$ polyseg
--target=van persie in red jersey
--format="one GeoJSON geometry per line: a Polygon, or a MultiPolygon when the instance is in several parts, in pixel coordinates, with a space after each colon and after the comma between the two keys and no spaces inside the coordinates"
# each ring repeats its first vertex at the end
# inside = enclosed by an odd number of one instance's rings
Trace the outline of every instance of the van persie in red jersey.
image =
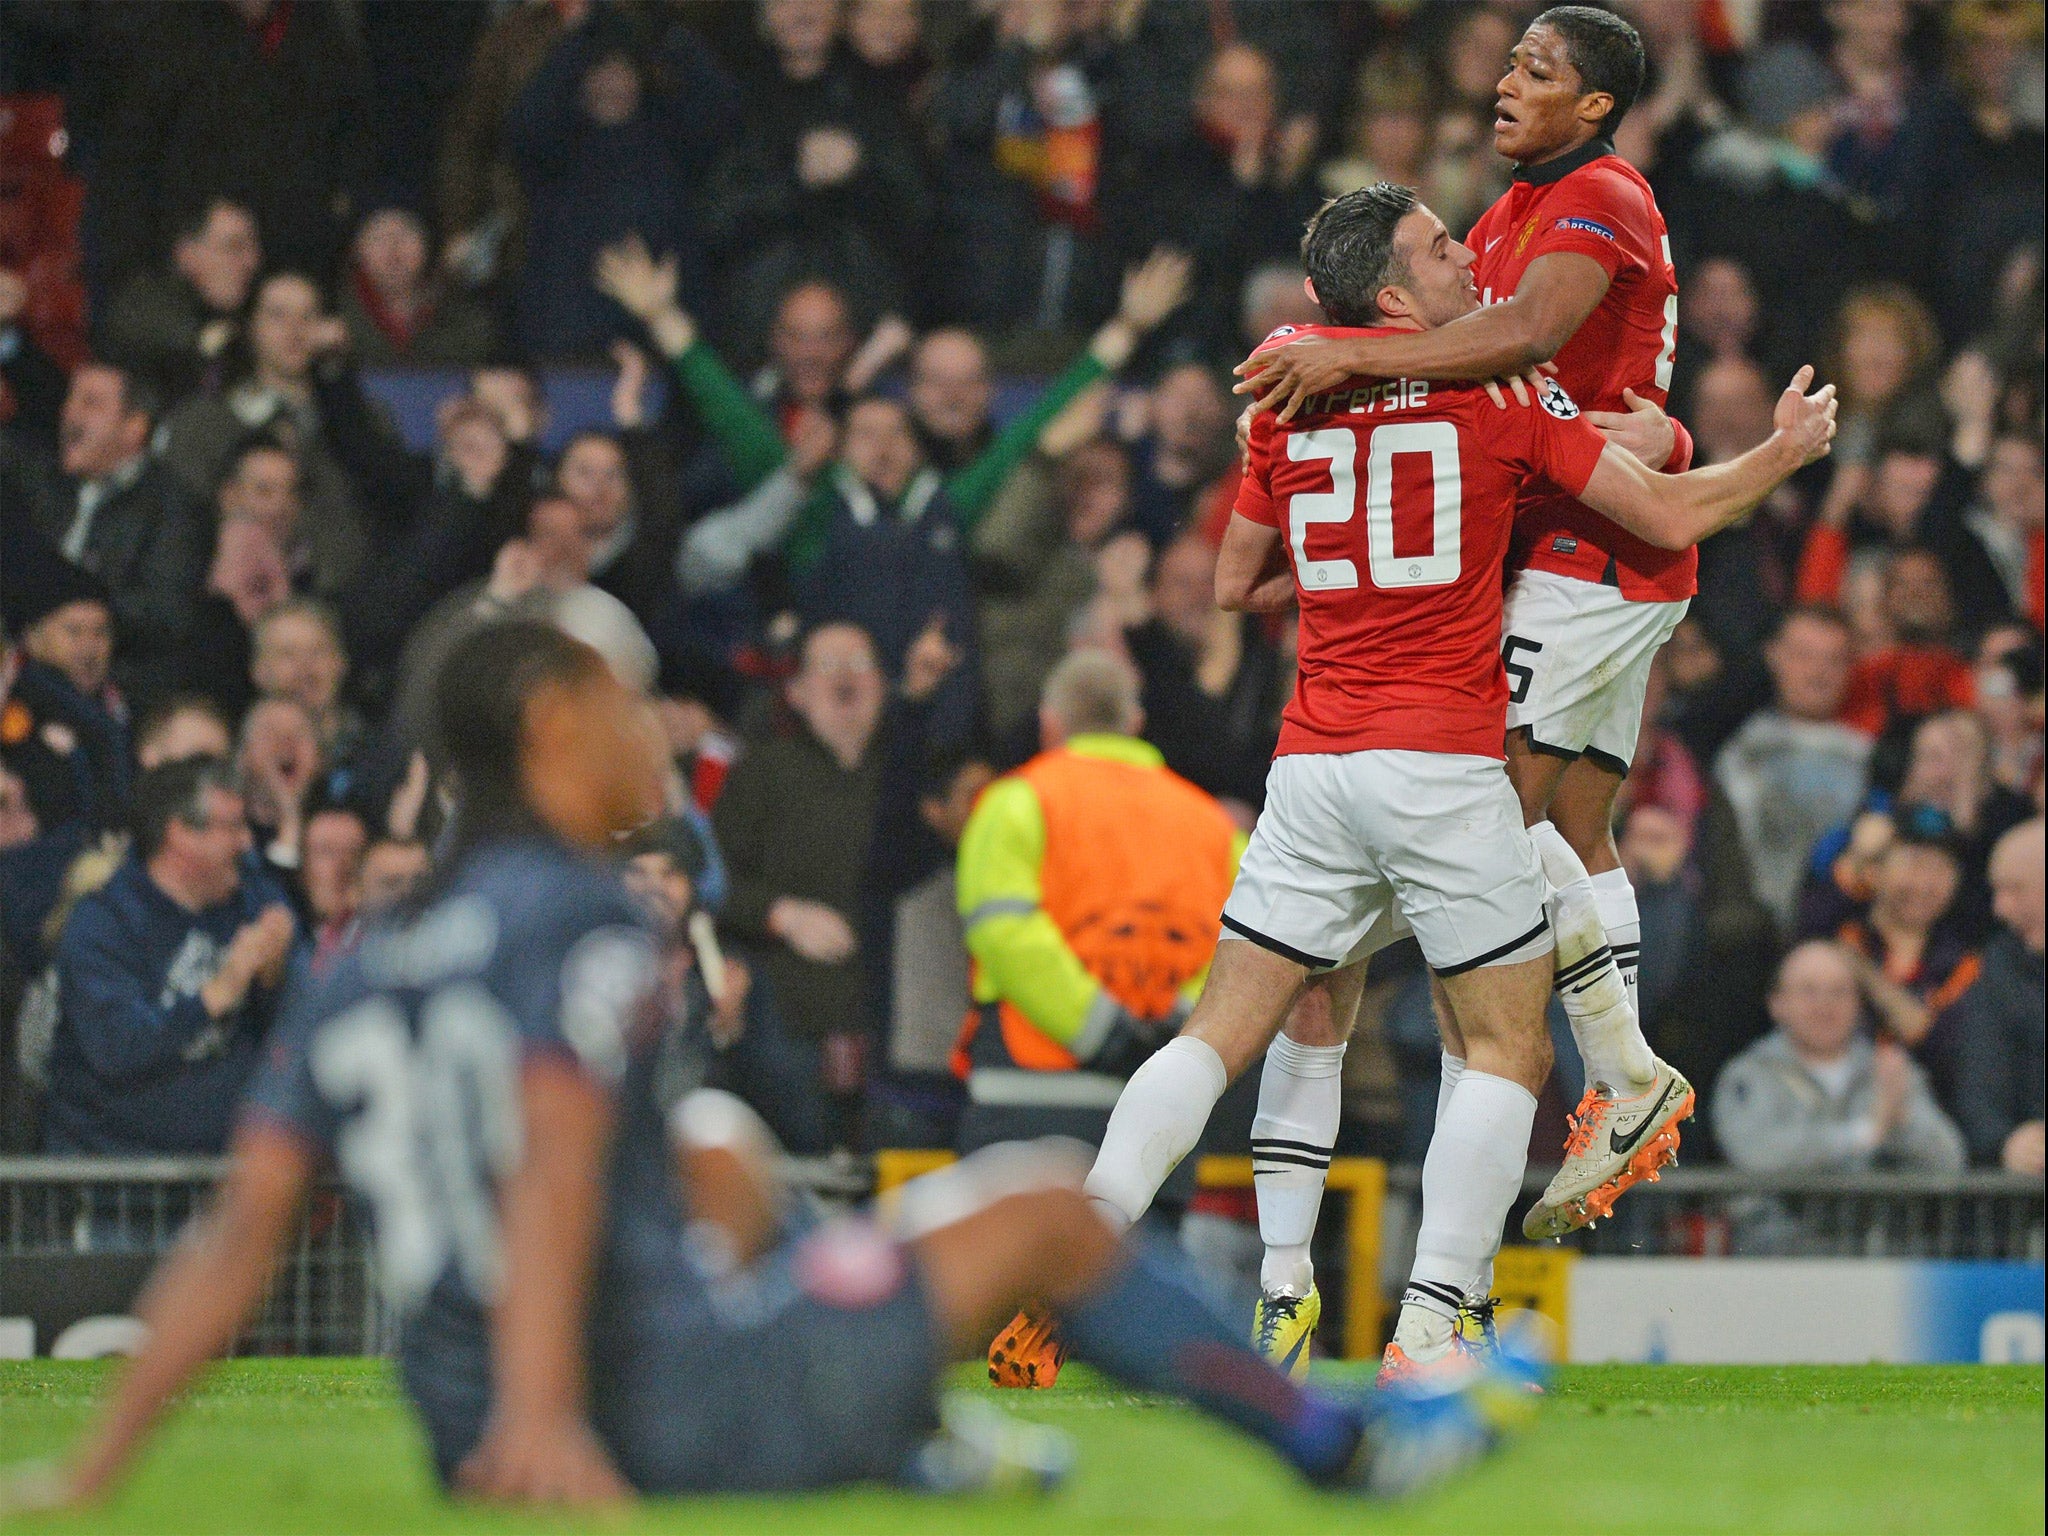
{"type": "MultiPolygon", "coordinates": [[[[1494,148],[1516,163],[1514,183],[1472,230],[1485,308],[1424,337],[1296,343],[1247,360],[1245,385],[1287,418],[1303,400],[1353,375],[1469,379],[1515,374],[1547,360],[1591,421],[1656,467],[1684,470],[1692,445],[1661,410],[1675,355],[1677,296],[1665,227],[1647,183],[1613,153],[1613,133],[1641,90],[1646,63],[1639,35],[1612,12],[1565,4],[1539,14],[1512,51],[1497,90],[1494,148]]],[[[1563,841],[1597,907],[1633,999],[1641,928],[1635,897],[1611,835],[1615,796],[1635,754],[1651,661],[1679,622],[1695,589],[1696,553],[1658,550],[1572,496],[1533,487],[1520,506],[1501,650],[1510,681],[1508,766],[1527,821],[1563,841]]],[[[1605,1151],[1626,1104],[1662,1102],[1665,1075],[1636,1022],[1615,1041],[1578,1040],[1588,1079],[1560,1173],[1524,1223],[1528,1236],[1554,1235],[1586,1221],[1592,1195],[1607,1203],[1634,1180],[1625,1157],[1605,1151]]]]}
{"type": "MultiPolygon", "coordinates": [[[[1086,1191],[1129,1223],[1141,1217],[1172,1167],[1195,1146],[1216,1098],[1262,1050],[1266,1063],[1251,1144],[1265,1258],[1255,1340],[1277,1365],[1302,1368],[1319,1308],[1308,1250],[1338,1124],[1342,1059],[1370,955],[1411,931],[1433,973],[1446,1040],[1468,1066],[1441,1111],[1426,1170],[1416,1262],[1382,1381],[1450,1360],[1460,1313],[1478,1290],[1520,1186],[1537,1097],[1552,1066],[1544,1016],[1554,976],[1564,976],[1566,1005],[1595,1034],[1634,1026],[1625,988],[1590,900],[1574,909],[1551,895],[1550,868],[1502,766],[1508,690],[1498,650],[1502,574],[1519,491],[1536,480],[1582,498],[1653,544],[1679,549],[1743,514],[1801,466],[1824,453],[1833,431],[1833,390],[1802,396],[1807,370],[1778,403],[1772,440],[1734,462],[1678,476],[1658,474],[1589,427],[1563,387],[1546,380],[1535,403],[1496,408],[1481,388],[1409,378],[1334,380],[1288,422],[1266,413],[1253,423],[1245,481],[1218,558],[1217,600],[1225,609],[1301,607],[1300,667],[1261,813],[1228,898],[1208,983],[1185,1029],[1133,1074],[1112,1116],[1086,1191]]],[[[1329,203],[1311,223],[1303,246],[1310,293],[1335,324],[1309,329],[1332,347],[1446,325],[1477,307],[1472,255],[1408,189],[1380,183],[1329,203]]],[[[1646,1160],[1669,1156],[1669,1121],[1690,1111],[1691,1089],[1671,1073],[1672,1098],[1612,1122],[1646,1160]]]]}

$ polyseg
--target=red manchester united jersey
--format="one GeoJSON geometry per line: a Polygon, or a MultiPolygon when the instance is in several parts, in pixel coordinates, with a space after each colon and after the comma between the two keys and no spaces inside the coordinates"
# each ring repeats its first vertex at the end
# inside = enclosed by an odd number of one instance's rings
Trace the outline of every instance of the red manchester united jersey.
{"type": "MultiPolygon", "coordinates": [[[[1400,749],[1503,757],[1507,692],[1501,661],[1502,579],[1518,491],[1533,477],[1582,493],[1605,445],[1555,382],[1540,393],[1540,405],[1495,407],[1481,389],[1408,380],[1354,380],[1310,399],[1293,420],[1276,429],[1272,412],[1256,416],[1236,513],[1281,531],[1290,547],[1301,612],[1297,684],[1283,717],[1278,754],[1400,749]]],[[[1266,347],[1305,333],[1342,338],[1398,333],[1314,327],[1276,331],[1266,347]]]]}
{"type": "MultiPolygon", "coordinates": [[[[1511,298],[1529,265],[1544,255],[1566,252],[1588,256],[1603,266],[1611,281],[1605,296],[1554,359],[1566,391],[1585,410],[1625,411],[1624,388],[1662,405],[1667,397],[1676,350],[1677,288],[1666,226],[1647,181],[1625,161],[1597,143],[1569,157],[1519,172],[1513,185],[1479,220],[1465,242],[1479,255],[1474,277],[1487,304],[1511,298]]],[[[1617,585],[1632,600],[1677,601],[1696,591],[1697,550],[1667,551],[1651,546],[1568,496],[1532,489],[1518,508],[1512,565],[1617,585]]],[[[1664,467],[1675,474],[1688,466],[1675,460],[1664,467]]]]}

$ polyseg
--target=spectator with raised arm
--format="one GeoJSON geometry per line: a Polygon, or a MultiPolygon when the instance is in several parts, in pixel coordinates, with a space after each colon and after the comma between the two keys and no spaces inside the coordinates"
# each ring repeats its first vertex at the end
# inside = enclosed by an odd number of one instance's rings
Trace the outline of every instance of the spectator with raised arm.
{"type": "MultiPolygon", "coordinates": [[[[644,324],[657,349],[673,364],[708,433],[720,445],[744,490],[752,490],[779,466],[788,452],[777,424],[758,408],[707,344],[676,301],[676,266],[673,256],[656,261],[643,246],[630,242],[604,252],[597,269],[598,287],[644,324]]],[[[1124,367],[1141,340],[1181,303],[1187,293],[1188,265],[1184,257],[1162,249],[1126,274],[1119,314],[1097,332],[1083,355],[964,467],[946,476],[942,487],[964,530],[971,531],[1010,472],[1020,463],[1049,422],[1085,388],[1124,367]]],[[[791,558],[799,570],[814,558],[828,509],[821,490],[809,501],[792,537],[791,558]]]]}
{"type": "Polygon", "coordinates": [[[428,226],[420,214],[402,203],[387,201],[371,207],[355,231],[337,308],[356,360],[368,368],[471,368],[486,363],[495,347],[494,327],[489,312],[457,286],[443,280],[437,269],[428,226]]]}
{"type": "Polygon", "coordinates": [[[312,547],[316,587],[325,594],[338,591],[359,567],[374,535],[407,525],[415,510],[419,472],[393,430],[365,394],[345,356],[347,329],[326,311],[318,286],[302,274],[278,271],[257,284],[249,321],[249,365],[243,376],[218,395],[194,396],[172,411],[165,424],[163,453],[168,466],[191,493],[212,503],[241,443],[253,433],[269,434],[297,459],[305,535],[312,547]]]}
{"type": "Polygon", "coordinates": [[[259,1059],[296,929],[281,890],[245,866],[249,835],[243,802],[223,762],[196,757],[148,771],[135,786],[132,851],[107,885],[78,902],[56,953],[61,1009],[49,1068],[50,1090],[45,1112],[46,1151],[108,1155],[221,1152],[243,1087],[259,1059]]]}

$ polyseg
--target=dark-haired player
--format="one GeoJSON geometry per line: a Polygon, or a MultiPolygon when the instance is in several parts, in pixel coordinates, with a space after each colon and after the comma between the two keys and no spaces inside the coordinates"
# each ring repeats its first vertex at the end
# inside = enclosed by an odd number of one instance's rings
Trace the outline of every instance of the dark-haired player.
{"type": "MultiPolygon", "coordinates": [[[[1527,830],[1502,760],[1508,688],[1498,650],[1502,575],[1519,492],[1533,481],[1561,487],[1661,547],[1681,549],[1742,514],[1828,446],[1835,416],[1831,388],[1803,397],[1806,369],[1781,398],[1769,442],[1727,465],[1661,476],[1591,428],[1556,381],[1545,381],[1536,404],[1496,410],[1478,387],[1354,377],[1309,396],[1290,421],[1266,412],[1253,420],[1247,474],[1218,560],[1217,601],[1226,608],[1300,607],[1300,660],[1261,814],[1227,902],[1208,984],[1185,1029],[1131,1076],[1085,1188],[1125,1221],[1136,1222],[1175,1163],[1192,1149],[1223,1085],[1267,1052],[1251,1143],[1265,1258],[1255,1342],[1273,1359],[1303,1366],[1318,1311],[1308,1247],[1338,1126],[1341,1057],[1370,955],[1411,930],[1430,966],[1446,1046],[1467,1068],[1441,1104],[1425,1169],[1416,1260],[1381,1376],[1392,1381],[1458,1361],[1458,1319],[1484,1278],[1521,1185],[1537,1097],[1553,1064],[1544,1013],[1555,976],[1579,1028],[1599,1039],[1634,1025],[1590,895],[1527,830]]],[[[1310,291],[1335,328],[1309,328],[1335,345],[1449,328],[1475,307],[1473,256],[1408,189],[1380,183],[1325,205],[1302,242],[1310,291]]]]}
{"type": "Polygon", "coordinates": [[[604,852],[659,809],[663,756],[659,733],[593,650],[539,623],[504,623],[464,639],[445,663],[436,700],[443,761],[460,790],[454,845],[427,884],[295,1003],[246,1106],[226,1183],[208,1219],[155,1279],[139,1307],[149,1339],[49,1499],[82,1504],[106,1492],[153,1422],[201,1365],[232,1343],[258,1302],[319,1167],[330,1156],[373,1215],[384,1293],[401,1323],[398,1369],[444,1484],[491,1499],[591,1504],[642,1492],[761,1491],[902,1478],[957,1487],[996,1467],[1046,1479],[1063,1465],[1043,1430],[940,1424],[935,1385],[947,1362],[970,1355],[1028,1294],[1056,1309],[1074,1351],[1132,1385],[1175,1393],[1262,1440],[1310,1479],[1395,1491],[1451,1471],[1491,1441],[1474,1392],[1345,1396],[1302,1390],[1268,1369],[1202,1301],[1171,1256],[1120,1241],[1080,1195],[1077,1171],[1046,1147],[997,1147],[904,1190],[895,1233],[849,1218],[788,1235],[770,1172],[771,1139],[749,1109],[728,1094],[700,1090],[664,1116],[653,1095],[655,953],[604,852]]]}
{"type": "MultiPolygon", "coordinates": [[[[1690,462],[1691,440],[1662,415],[1675,357],[1678,298],[1666,227],[1647,181],[1614,152],[1613,133],[1641,90],[1646,62],[1632,26],[1606,10],[1566,4],[1542,12],[1517,42],[1497,91],[1494,147],[1517,164],[1513,184],[1465,237],[1476,256],[1481,311],[1427,336],[1328,343],[1306,340],[1263,353],[1246,364],[1247,385],[1288,417],[1305,399],[1351,375],[1469,379],[1517,373],[1550,359],[1570,396],[1653,467],[1682,472],[1690,462]]],[[[1696,549],[1661,550],[1554,487],[1529,487],[1518,507],[1502,655],[1510,681],[1508,766],[1527,821],[1582,864],[1634,1007],[1640,929],[1636,899],[1611,835],[1614,801],[1635,752],[1651,660],[1681,619],[1696,588],[1696,549]]],[[[1529,1236],[1556,1235],[1595,1218],[1655,1166],[1641,1157],[1642,1142],[1661,1138],[1676,1157],[1679,1123],[1694,1107],[1690,1084],[1653,1054],[1637,1021],[1614,1038],[1577,1037],[1588,1080],[1558,1174],[1524,1224],[1529,1236]]],[[[1463,1063],[1447,1050],[1444,1080],[1452,1085],[1463,1063]]]]}

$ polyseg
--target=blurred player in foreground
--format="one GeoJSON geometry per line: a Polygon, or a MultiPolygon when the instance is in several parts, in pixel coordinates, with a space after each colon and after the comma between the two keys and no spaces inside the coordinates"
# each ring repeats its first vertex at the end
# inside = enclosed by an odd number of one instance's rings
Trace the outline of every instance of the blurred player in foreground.
{"type": "Polygon", "coordinates": [[[1077,1167],[1048,1145],[996,1147],[904,1189],[895,1233],[849,1218],[793,1232],[773,1180],[771,1138],[739,1099],[701,1090],[663,1117],[649,1083],[657,1040],[656,953],[605,853],[616,836],[659,812],[662,752],[643,708],[590,649],[541,624],[510,622],[476,633],[450,654],[437,697],[442,761],[459,786],[455,844],[427,886],[294,1003],[248,1102],[215,1208],[154,1279],[138,1308],[149,1338],[67,1468],[12,1487],[13,1503],[88,1504],[107,1493],[161,1413],[204,1363],[231,1346],[254,1311],[324,1160],[331,1156],[372,1213],[385,1293],[403,1324],[397,1365],[444,1485],[491,1500],[586,1504],[650,1493],[787,1490],[884,1479],[948,1488],[1057,1482],[1067,1459],[1061,1438],[991,1413],[939,1413],[937,1382],[947,1362],[971,1355],[1027,1294],[1054,1308],[1076,1353],[1134,1387],[1173,1393],[1259,1439],[1315,1482],[1400,1492],[1471,1461],[1493,1438],[1484,1391],[1339,1395],[1296,1388],[1243,1346],[1168,1255],[1119,1239],[1080,1195],[1077,1167]]]}
{"type": "MultiPolygon", "coordinates": [[[[1614,151],[1613,134],[1642,89],[1646,64],[1640,36],[1610,11],[1566,4],[1539,14],[1513,49],[1497,91],[1494,148],[1517,165],[1513,184],[1467,234],[1483,305],[1427,336],[1310,338],[1261,352],[1242,366],[1244,385],[1287,420],[1309,399],[1350,377],[1482,379],[1548,363],[1588,417],[1654,468],[1681,472],[1690,464],[1691,440],[1662,413],[1677,352],[1678,293],[1666,226],[1648,182],[1614,151]]],[[[1640,930],[1636,898],[1611,836],[1614,800],[1635,753],[1650,665],[1696,592],[1697,552],[1692,543],[1663,548],[1556,485],[1530,485],[1518,503],[1502,652],[1509,679],[1507,764],[1527,823],[1546,825],[1547,863],[1581,864],[1634,1007],[1640,930]]],[[[1575,1032],[1587,1079],[1559,1172],[1524,1223],[1528,1237],[1556,1236],[1599,1216],[1638,1178],[1637,1133],[1676,1140],[1694,1099],[1689,1083],[1652,1053],[1638,1022],[1603,1038],[1575,1032]]],[[[1443,1073],[1448,1087],[1466,1063],[1447,1047],[1443,1073]]]]}
{"type": "MultiPolygon", "coordinates": [[[[1267,412],[1253,420],[1247,473],[1218,563],[1217,602],[1226,609],[1301,607],[1300,661],[1261,815],[1221,918],[1226,932],[1187,1028],[1134,1073],[1114,1113],[1086,1189],[1122,1221],[1136,1222],[1173,1166],[1190,1151],[1222,1090],[1263,1050],[1268,1053],[1251,1145],[1265,1255],[1256,1342],[1272,1359],[1302,1369],[1318,1312],[1308,1248],[1339,1123],[1341,1061],[1370,954],[1412,930],[1429,965],[1445,1049],[1466,1066],[1442,1102],[1426,1163],[1416,1261],[1381,1377],[1391,1381],[1457,1358],[1459,1316],[1479,1291],[1520,1188],[1537,1098],[1553,1064],[1544,1015],[1554,977],[1582,1036],[1606,1042],[1635,1023],[1581,868],[1547,827],[1528,832],[1502,761],[1508,691],[1498,652],[1502,577],[1519,489],[1533,479],[1563,488],[1654,544],[1683,548],[1748,512],[1794,471],[1826,453],[1835,426],[1832,388],[1805,397],[1803,369],[1779,401],[1773,438],[1734,462],[1678,476],[1658,475],[1592,428],[1556,381],[1542,381],[1535,402],[1496,409],[1478,387],[1352,378],[1309,398],[1289,422],[1267,412]]],[[[1302,242],[1310,293],[1333,323],[1310,331],[1336,339],[1387,338],[1446,325],[1475,308],[1474,257],[1408,189],[1380,183],[1325,205],[1302,242]]],[[[1625,1150],[1638,1159],[1663,1155],[1650,1120],[1640,1118],[1625,1150]]]]}

